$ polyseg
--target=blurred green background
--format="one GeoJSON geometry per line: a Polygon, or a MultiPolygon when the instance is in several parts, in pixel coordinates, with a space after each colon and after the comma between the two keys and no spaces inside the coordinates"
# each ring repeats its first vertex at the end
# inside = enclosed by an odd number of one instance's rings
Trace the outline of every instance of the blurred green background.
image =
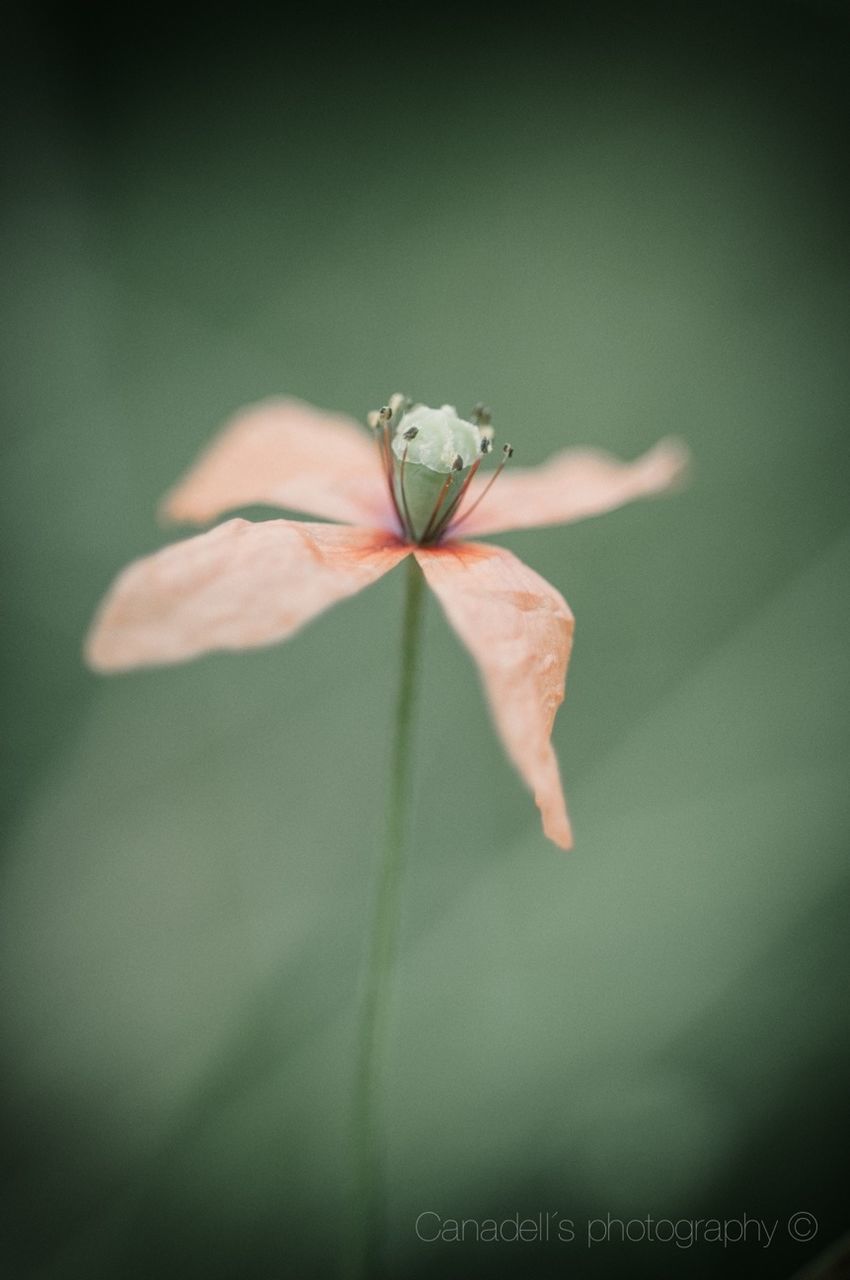
{"type": "Polygon", "coordinates": [[[848,333],[847,22],[844,5],[571,6],[556,21],[317,17],[35,6],[6,46],[2,509],[5,580],[1,1013],[6,1087],[4,1276],[245,1278],[336,1275],[346,1248],[349,1109],[358,971],[380,830],[403,576],[398,571],[278,648],[106,681],[84,671],[78,650],[93,607],[121,565],[173,537],[154,524],[155,503],[234,407],[280,390],[362,417],[396,388],[431,403],[487,401],[523,464],[577,441],[633,456],[672,431],[688,440],[697,461],[690,491],[576,526],[498,538],[560,588],[577,614],[576,648],[555,736],[578,842],[566,857],[543,840],[533,805],[497,745],[472,665],[429,600],[417,734],[415,827],[406,882],[395,1045],[391,1065],[391,1271],[398,1276],[789,1276],[846,1228],[847,930],[848,333]],[[606,1216],[780,1220],[772,1246],[587,1245],[583,1223],[606,1216]],[[556,1214],[578,1224],[574,1243],[426,1245],[413,1228],[423,1210],[448,1218],[556,1214]],[[802,1210],[820,1220],[813,1242],[789,1240],[784,1220],[802,1210]]]}

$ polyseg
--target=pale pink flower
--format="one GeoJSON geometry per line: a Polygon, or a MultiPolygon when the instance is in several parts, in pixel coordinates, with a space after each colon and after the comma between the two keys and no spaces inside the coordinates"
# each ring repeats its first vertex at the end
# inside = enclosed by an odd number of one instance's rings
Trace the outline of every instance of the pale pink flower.
{"type": "MultiPolygon", "coordinates": [[[[550,741],[555,712],[562,701],[574,626],[573,614],[558,591],[506,549],[485,543],[458,541],[457,533],[478,535],[578,520],[672,488],[688,461],[683,445],[667,439],[630,464],[591,449],[566,449],[536,468],[508,470],[480,503],[486,484],[466,458],[462,477],[428,529],[413,537],[400,489],[408,453],[390,433],[390,410],[373,416],[373,439],[351,419],[284,398],[265,401],[239,412],[163,502],[163,514],[172,520],[202,524],[234,508],[260,503],[307,513],[340,524],[274,519],[256,522],[237,518],[129,564],[117,578],[98,611],[84,646],[88,663],[101,673],[182,661],[210,651],[248,649],[284,640],[327,607],[365,588],[412,553],[451,623],[479,667],[497,731],[512,762],[534,793],[546,835],[565,850],[572,839],[556,758],[550,741]]],[[[488,451],[491,432],[481,431],[481,453],[488,451]]]]}

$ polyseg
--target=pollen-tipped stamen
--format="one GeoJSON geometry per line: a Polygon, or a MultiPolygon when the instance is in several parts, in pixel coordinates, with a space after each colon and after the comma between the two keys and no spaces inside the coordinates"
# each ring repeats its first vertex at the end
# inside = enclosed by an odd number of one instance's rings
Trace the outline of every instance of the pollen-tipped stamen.
{"type": "MultiPolygon", "coordinates": [[[[479,457],[472,465],[460,488],[458,493],[452,501],[448,510],[442,522],[442,528],[448,528],[465,497],[470,485],[481,465],[482,457],[479,457]]],[[[490,451],[482,448],[482,455],[490,451]]]]}
{"type": "Polygon", "coordinates": [[[404,397],[399,394],[391,396],[390,402],[379,410],[370,412],[367,416],[368,425],[375,433],[389,495],[397,518],[400,530],[405,530],[407,526],[398,502],[395,490],[393,461],[390,424],[405,402],[404,397]]]}
{"type": "Polygon", "coordinates": [[[460,517],[453,527],[457,529],[474,511],[487,495],[504,469],[507,463],[513,455],[513,447],[506,443],[503,447],[503,457],[498,467],[481,493],[472,504],[460,517]]]}
{"type": "Polygon", "coordinates": [[[455,459],[452,467],[452,471],[448,473],[439,493],[429,519],[419,541],[424,544],[437,534],[442,522],[438,521],[439,514],[454,479],[454,473],[463,468],[463,461],[459,454],[455,459]]]}

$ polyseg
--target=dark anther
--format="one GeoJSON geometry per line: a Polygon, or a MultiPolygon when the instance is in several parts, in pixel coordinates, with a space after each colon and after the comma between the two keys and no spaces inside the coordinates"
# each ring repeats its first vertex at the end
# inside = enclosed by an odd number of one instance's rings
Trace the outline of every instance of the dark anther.
{"type": "Polygon", "coordinates": [[[490,453],[493,445],[492,438],[483,435],[480,442],[480,451],[483,456],[490,453]]]}
{"type": "Polygon", "coordinates": [[[479,401],[473,408],[471,412],[472,421],[479,426],[486,426],[490,424],[492,419],[492,411],[479,401]]]}
{"type": "Polygon", "coordinates": [[[379,417],[382,422],[388,422],[394,414],[389,405],[384,405],[379,411],[379,417]]]}
{"type": "Polygon", "coordinates": [[[507,460],[512,457],[514,452],[513,447],[509,444],[505,444],[503,447],[503,452],[507,460]]]}
{"type": "Polygon", "coordinates": [[[412,426],[403,433],[403,437],[405,440],[412,441],[418,434],[419,428],[415,426],[412,426]]]}
{"type": "Polygon", "coordinates": [[[455,457],[452,464],[452,469],[455,471],[459,471],[464,468],[464,464],[462,456],[458,454],[455,457]]]}

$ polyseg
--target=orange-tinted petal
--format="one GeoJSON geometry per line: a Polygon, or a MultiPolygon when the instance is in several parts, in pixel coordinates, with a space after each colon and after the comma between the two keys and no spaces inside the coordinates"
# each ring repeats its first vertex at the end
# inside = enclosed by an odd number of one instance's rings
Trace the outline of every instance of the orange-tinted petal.
{"type": "Polygon", "coordinates": [[[98,611],[85,645],[86,660],[94,669],[105,672],[150,665],[179,662],[213,650],[237,650],[263,646],[287,638],[317,614],[377,580],[408,554],[408,548],[392,536],[367,529],[283,520],[253,523],[235,518],[207,532],[168,547],[129,565],[117,578],[98,611]]]}
{"type": "Polygon", "coordinates": [[[574,621],[567,603],[550,584],[505,549],[487,545],[450,543],[439,547],[414,549],[427,581],[439,598],[449,620],[475,659],[482,676],[498,732],[513,763],[533,791],[542,816],[544,833],[562,848],[571,848],[572,838],[557,763],[550,739],[555,714],[563,698],[566,672],[571,647],[574,621]]]}
{"type": "Polygon", "coordinates": [[[273,398],[248,407],[236,413],[181,481],[164,498],[161,511],[170,520],[203,524],[230,510],[254,504],[266,504],[342,522],[395,529],[395,521],[380,464],[377,445],[355,421],[343,415],[324,412],[294,398],[273,398]]]}
{"type": "MultiPolygon", "coordinates": [[[[545,525],[567,523],[609,511],[636,499],[661,493],[680,483],[688,464],[688,451],[681,442],[671,438],[663,440],[633,462],[624,462],[604,452],[590,449],[568,449],[554,455],[542,465],[530,468],[513,468],[509,465],[477,508],[464,521],[462,509],[457,523],[460,535],[484,534],[545,525]]],[[[468,510],[483,490],[488,477],[479,475],[470,487],[464,507],[468,510]]]]}

